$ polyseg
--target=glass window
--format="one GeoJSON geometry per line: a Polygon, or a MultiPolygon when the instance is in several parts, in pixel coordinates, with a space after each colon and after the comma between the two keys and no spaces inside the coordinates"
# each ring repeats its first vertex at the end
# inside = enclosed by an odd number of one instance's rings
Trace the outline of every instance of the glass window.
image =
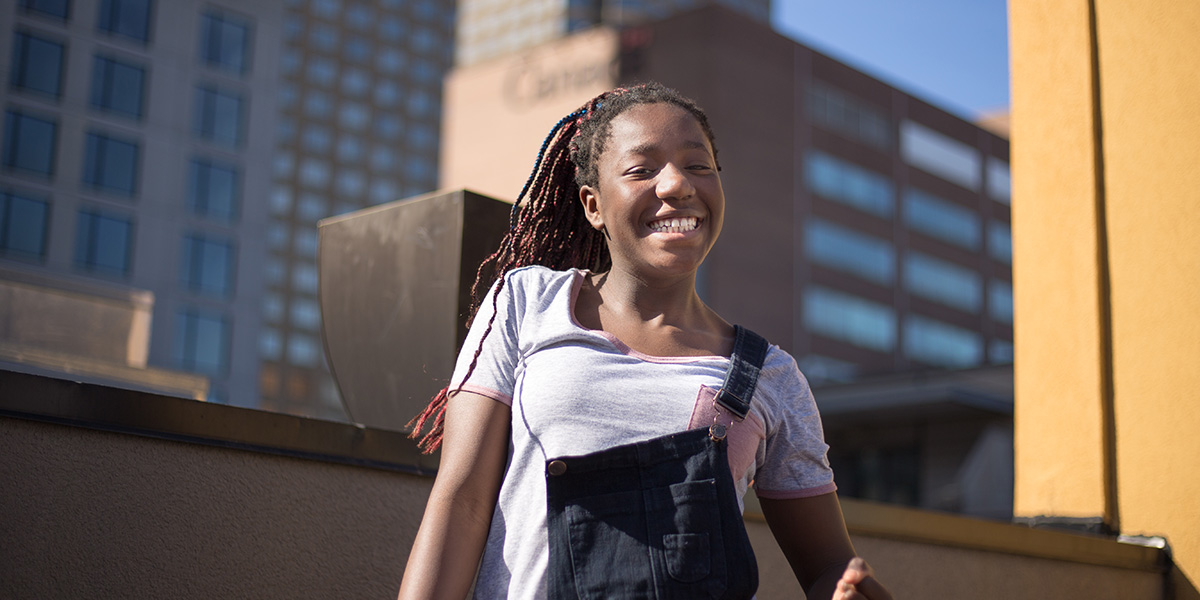
{"type": "Polygon", "coordinates": [[[436,112],[436,105],[430,94],[418,91],[409,96],[407,104],[410,115],[420,118],[428,116],[436,112]]]}
{"type": "Polygon", "coordinates": [[[800,369],[810,383],[839,382],[847,382],[855,378],[858,373],[859,367],[853,363],[819,355],[811,354],[803,357],[797,361],[800,369]]]}
{"type": "Polygon", "coordinates": [[[298,256],[310,259],[315,259],[317,254],[318,246],[318,235],[315,226],[296,231],[293,237],[294,251],[298,256]]]}
{"type": "Polygon", "coordinates": [[[41,259],[45,254],[45,250],[49,215],[49,203],[14,192],[0,191],[0,256],[41,259]]]}
{"type": "Polygon", "coordinates": [[[14,88],[43,93],[55,98],[60,96],[61,90],[64,56],[64,46],[59,43],[23,32],[17,32],[14,37],[10,83],[14,88]]]}
{"type": "Polygon", "coordinates": [[[900,153],[905,162],[946,180],[972,190],[979,191],[982,172],[982,160],[978,151],[969,145],[911,121],[901,122],[900,133],[900,153]]]}
{"type": "Polygon", "coordinates": [[[988,359],[990,363],[997,364],[1013,364],[1014,348],[1013,343],[1005,340],[991,340],[988,345],[988,359]]]}
{"type": "Polygon", "coordinates": [[[811,284],[803,293],[804,325],[809,331],[858,346],[882,352],[888,352],[894,349],[896,341],[896,315],[891,307],[851,295],[811,284]]]}
{"type": "Polygon", "coordinates": [[[196,92],[196,107],[194,131],[202,139],[229,147],[237,147],[242,143],[243,102],[240,95],[208,87],[197,87],[196,92]]]}
{"type": "Polygon", "coordinates": [[[339,123],[345,128],[356,131],[360,131],[365,128],[370,119],[370,113],[364,105],[353,102],[345,102],[339,110],[339,123]]]}
{"type": "Polygon", "coordinates": [[[259,346],[259,351],[261,356],[269,360],[278,360],[282,358],[282,340],[281,333],[275,329],[265,329],[260,333],[259,346]]]}
{"type": "Polygon", "coordinates": [[[323,23],[314,23],[311,27],[309,34],[310,47],[326,52],[331,52],[336,48],[338,41],[338,35],[337,31],[333,26],[323,23]]]}
{"type": "Polygon", "coordinates": [[[151,0],[101,0],[98,16],[98,30],[120,35],[143,42],[148,41],[151,18],[151,0]]]}
{"type": "Polygon", "coordinates": [[[198,159],[191,162],[189,205],[194,214],[225,222],[232,221],[237,215],[240,203],[240,173],[235,165],[215,162],[205,159],[198,159]]]}
{"type": "Polygon", "coordinates": [[[295,120],[287,116],[279,116],[277,123],[276,138],[279,143],[289,143],[296,137],[296,124],[295,120]]]}
{"type": "MultiPolygon", "coordinates": [[[[300,220],[306,221],[314,223],[325,215],[325,203],[321,196],[310,193],[303,193],[300,198],[297,207],[297,215],[300,220]]],[[[301,232],[297,232],[298,237],[301,232]]],[[[299,241],[296,246],[300,246],[299,241]]]]}
{"type": "Polygon", "coordinates": [[[1009,264],[1012,262],[1012,243],[1011,228],[1008,224],[1000,222],[989,222],[987,232],[988,253],[993,259],[1009,264]]]}
{"type": "Polygon", "coordinates": [[[189,371],[212,375],[222,375],[227,371],[229,358],[230,326],[227,318],[219,313],[190,309],[186,309],[177,313],[174,351],[176,364],[179,368],[189,371]]]}
{"type": "Polygon", "coordinates": [[[320,350],[316,339],[312,336],[293,332],[289,337],[287,347],[287,354],[288,362],[294,365],[312,367],[317,365],[320,358],[320,350]]]}
{"type": "Polygon", "coordinates": [[[91,105],[104,111],[140,119],[142,115],[145,84],[145,71],[141,67],[108,57],[96,56],[93,63],[91,94],[91,105]]]}
{"type": "Polygon", "coordinates": [[[292,202],[292,195],[289,186],[278,185],[273,189],[270,202],[271,211],[275,214],[280,215],[284,215],[290,213],[292,202]]]}
{"type": "Polygon", "coordinates": [[[398,102],[400,94],[399,86],[391,82],[385,81],[376,85],[373,92],[375,104],[381,107],[392,107],[398,102]]]}
{"type": "Polygon", "coordinates": [[[310,264],[298,263],[292,267],[292,286],[296,291],[312,294],[316,294],[318,287],[318,275],[316,267],[310,264]]]}
{"type": "Polygon", "coordinates": [[[981,364],[983,357],[983,341],[977,333],[918,315],[909,315],[904,318],[904,334],[903,350],[906,357],[930,364],[953,368],[967,368],[981,364]]]}
{"type": "Polygon", "coordinates": [[[971,250],[978,250],[980,242],[980,219],[977,213],[967,208],[916,189],[909,189],[905,192],[903,210],[904,223],[911,229],[952,244],[971,250]]]}
{"type": "Polygon", "coordinates": [[[133,225],[129,219],[121,216],[86,209],[79,212],[78,216],[76,234],[75,265],[82,270],[103,275],[125,276],[129,271],[132,253],[133,225]]]}
{"type": "Polygon", "coordinates": [[[325,154],[332,143],[332,136],[329,130],[325,127],[318,125],[310,125],[304,129],[302,136],[302,144],[305,149],[315,154],[325,154]]]}
{"type": "Polygon", "coordinates": [[[904,283],[907,290],[914,294],[939,303],[968,312],[978,312],[982,301],[982,286],[980,276],[970,269],[916,252],[909,251],[904,258],[904,283]]]}
{"type": "Polygon", "coordinates": [[[406,32],[406,28],[404,22],[397,17],[387,17],[380,22],[379,27],[379,34],[383,40],[390,42],[395,42],[403,39],[406,32]]]}
{"type": "Polygon", "coordinates": [[[275,155],[273,162],[273,172],[276,178],[281,179],[285,179],[290,177],[294,171],[295,165],[295,160],[294,155],[287,153],[279,153],[275,155]]]}
{"type": "Polygon", "coordinates": [[[307,186],[320,188],[327,185],[330,178],[330,166],[323,161],[312,158],[308,158],[303,160],[300,166],[300,182],[307,186]]]}
{"type": "Polygon", "coordinates": [[[1013,320],[1013,292],[1011,284],[1005,281],[992,279],[988,284],[988,313],[994,319],[1001,322],[1012,324],[1013,320]]]}
{"type": "Polygon", "coordinates": [[[812,262],[862,278],[875,283],[886,285],[894,282],[895,266],[895,251],[889,242],[845,228],[823,220],[814,218],[805,223],[804,249],[806,254],[812,262]]]}
{"type": "Polygon", "coordinates": [[[53,174],[56,143],[56,133],[57,125],[55,121],[45,120],[16,111],[10,110],[5,113],[5,128],[3,150],[3,165],[8,167],[48,176],[53,174]]]}
{"type": "Polygon", "coordinates": [[[356,197],[362,195],[366,187],[366,178],[360,171],[343,171],[336,176],[335,185],[339,197],[356,197]]]}
{"type": "Polygon", "coordinates": [[[397,139],[400,135],[404,128],[402,122],[394,116],[389,114],[381,114],[378,118],[375,124],[375,131],[378,136],[385,140],[392,141],[397,139]]]}
{"type": "Polygon", "coordinates": [[[364,151],[362,141],[358,138],[354,136],[342,135],[339,139],[337,145],[337,157],[339,161],[347,163],[354,163],[359,161],[363,156],[364,151]]]}
{"type": "Polygon", "coordinates": [[[293,326],[312,331],[318,330],[320,325],[320,312],[317,302],[310,299],[300,298],[292,301],[290,310],[291,322],[293,326]]]}
{"type": "Polygon", "coordinates": [[[251,27],[249,23],[238,18],[207,12],[202,18],[201,46],[200,53],[203,61],[210,66],[236,73],[244,73],[249,67],[248,53],[250,46],[251,27]]]}
{"type": "Polygon", "coordinates": [[[345,58],[348,62],[359,63],[365,63],[371,55],[373,50],[372,46],[368,40],[361,38],[356,38],[347,41],[343,47],[343,53],[345,58]]]}
{"type": "Polygon", "coordinates": [[[375,12],[368,6],[360,4],[354,4],[347,9],[344,14],[345,22],[351,29],[364,30],[370,28],[376,17],[375,12]]]}
{"type": "Polygon", "coordinates": [[[811,151],[806,155],[805,166],[805,175],[809,189],[813,192],[824,197],[876,216],[887,218],[893,214],[893,196],[892,183],[887,177],[833,157],[818,151],[811,151]]]}
{"type": "MultiPolygon", "coordinates": [[[[387,180],[376,180],[370,186],[370,202],[373,204],[379,204],[396,200],[400,195],[394,182],[387,180]]],[[[414,186],[423,184],[413,183],[414,186]]],[[[421,191],[426,191],[422,188],[421,191]]],[[[415,192],[413,195],[420,192],[415,192]]]]}
{"type": "Polygon", "coordinates": [[[96,189],[130,196],[134,195],[137,189],[139,148],[136,142],[124,141],[101,134],[89,133],[86,140],[86,153],[83,178],[85,183],[96,189]]]}
{"type": "Polygon", "coordinates": [[[182,281],[186,289],[193,292],[224,298],[231,295],[234,287],[236,258],[234,247],[229,241],[202,234],[191,234],[184,238],[183,248],[182,281]]]}
{"type": "Polygon", "coordinates": [[[328,94],[317,91],[309,91],[304,98],[304,110],[306,115],[320,119],[328,116],[332,111],[332,102],[331,98],[328,94]]]}
{"type": "Polygon", "coordinates": [[[315,58],[308,61],[307,70],[307,78],[313,83],[324,87],[328,87],[332,85],[336,77],[337,69],[334,63],[326,59],[315,58]]]}
{"type": "Polygon", "coordinates": [[[385,49],[377,54],[376,61],[376,65],[379,70],[385,73],[394,74],[401,72],[407,63],[405,55],[400,50],[394,49],[385,49]]]}
{"type": "Polygon", "coordinates": [[[279,222],[272,222],[268,227],[266,233],[266,239],[268,247],[274,250],[282,249],[287,246],[290,237],[290,233],[287,227],[279,222]]]}
{"type": "Polygon", "coordinates": [[[370,87],[370,80],[367,74],[363,71],[359,69],[349,69],[344,72],[341,82],[341,88],[345,94],[355,97],[360,97],[364,95],[370,87]]]}
{"type": "Polygon", "coordinates": [[[855,98],[847,93],[821,82],[813,82],[808,97],[810,115],[817,124],[855,140],[885,151],[889,149],[891,137],[890,122],[883,112],[855,98]]]}
{"type": "Polygon", "coordinates": [[[282,298],[276,294],[265,294],[263,300],[263,316],[265,320],[274,323],[278,323],[282,321],[284,311],[282,298]]]}
{"type": "Polygon", "coordinates": [[[21,0],[20,5],[23,9],[29,12],[36,12],[66,20],[69,15],[69,0],[21,0]]]}
{"type": "Polygon", "coordinates": [[[1005,204],[1010,204],[1011,200],[1011,183],[1010,168],[1008,164],[1000,160],[993,157],[988,157],[987,162],[987,192],[990,197],[1005,204]]]}
{"type": "Polygon", "coordinates": [[[436,133],[433,127],[424,123],[416,123],[410,129],[407,136],[409,146],[418,150],[432,150],[436,143],[436,133]]]}
{"type": "Polygon", "coordinates": [[[314,15],[328,19],[336,19],[341,9],[341,4],[339,0],[312,0],[311,5],[311,9],[314,15]]]}
{"type": "Polygon", "coordinates": [[[370,159],[370,166],[374,171],[388,172],[392,171],[398,163],[397,155],[389,148],[383,145],[377,145],[372,149],[370,159]]]}

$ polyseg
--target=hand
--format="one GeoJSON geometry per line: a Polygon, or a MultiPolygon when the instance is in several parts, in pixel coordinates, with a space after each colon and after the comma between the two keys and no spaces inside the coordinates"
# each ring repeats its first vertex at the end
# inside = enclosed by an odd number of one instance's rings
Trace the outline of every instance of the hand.
{"type": "Polygon", "coordinates": [[[874,578],[872,569],[863,559],[857,557],[851,560],[838,583],[832,600],[892,600],[891,594],[874,578]]]}

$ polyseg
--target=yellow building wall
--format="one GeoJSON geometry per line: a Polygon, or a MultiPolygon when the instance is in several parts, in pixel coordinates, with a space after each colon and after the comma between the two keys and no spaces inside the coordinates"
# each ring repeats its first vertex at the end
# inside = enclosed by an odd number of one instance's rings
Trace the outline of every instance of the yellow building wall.
{"type": "Polygon", "coordinates": [[[1183,574],[1194,582],[1200,574],[1200,321],[1200,36],[1200,3],[1159,0],[1010,0],[1013,112],[1013,216],[1016,331],[1016,512],[1021,515],[1102,516],[1124,534],[1165,535],[1183,574]],[[1113,436],[1106,448],[1104,432],[1105,405],[1109,402],[1113,436]],[[1100,206],[1107,226],[1097,230],[1100,206]],[[1106,339],[1111,345],[1111,362],[1103,349],[1106,339]],[[1105,481],[1106,460],[1113,477],[1105,481]]]}

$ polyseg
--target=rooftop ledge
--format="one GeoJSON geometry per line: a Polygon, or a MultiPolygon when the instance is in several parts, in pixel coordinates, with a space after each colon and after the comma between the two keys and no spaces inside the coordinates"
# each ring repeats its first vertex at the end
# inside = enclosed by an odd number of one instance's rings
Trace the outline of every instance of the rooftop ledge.
{"type": "MultiPolygon", "coordinates": [[[[430,476],[436,472],[436,457],[421,455],[414,442],[401,432],[190,400],[22,373],[0,370],[0,417],[27,419],[156,438],[430,476]]],[[[1169,566],[1168,552],[1164,548],[1121,541],[1108,537],[1032,528],[1024,525],[996,522],[843,498],[842,507],[851,534],[926,544],[1152,572],[1164,572],[1169,566]]],[[[747,499],[747,520],[762,521],[755,499],[747,499]]]]}

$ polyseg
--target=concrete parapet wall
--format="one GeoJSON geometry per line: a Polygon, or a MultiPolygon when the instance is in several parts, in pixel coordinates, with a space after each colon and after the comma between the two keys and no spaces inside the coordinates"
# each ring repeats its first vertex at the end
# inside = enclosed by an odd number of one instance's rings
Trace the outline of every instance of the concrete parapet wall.
{"type": "MultiPolygon", "coordinates": [[[[140,597],[383,598],[394,596],[432,483],[428,473],[402,471],[414,460],[399,433],[125,391],[0,371],[0,388],[27,396],[41,394],[48,407],[0,394],[0,479],[6,484],[0,508],[0,598],[140,597]],[[156,402],[162,412],[133,420],[128,409],[141,400],[156,402]]],[[[868,558],[898,598],[1163,598],[1162,552],[1095,538],[846,500],[845,508],[856,549],[868,558]]],[[[747,522],[762,572],[759,599],[799,597],[799,589],[767,529],[749,503],[747,522]]]]}

